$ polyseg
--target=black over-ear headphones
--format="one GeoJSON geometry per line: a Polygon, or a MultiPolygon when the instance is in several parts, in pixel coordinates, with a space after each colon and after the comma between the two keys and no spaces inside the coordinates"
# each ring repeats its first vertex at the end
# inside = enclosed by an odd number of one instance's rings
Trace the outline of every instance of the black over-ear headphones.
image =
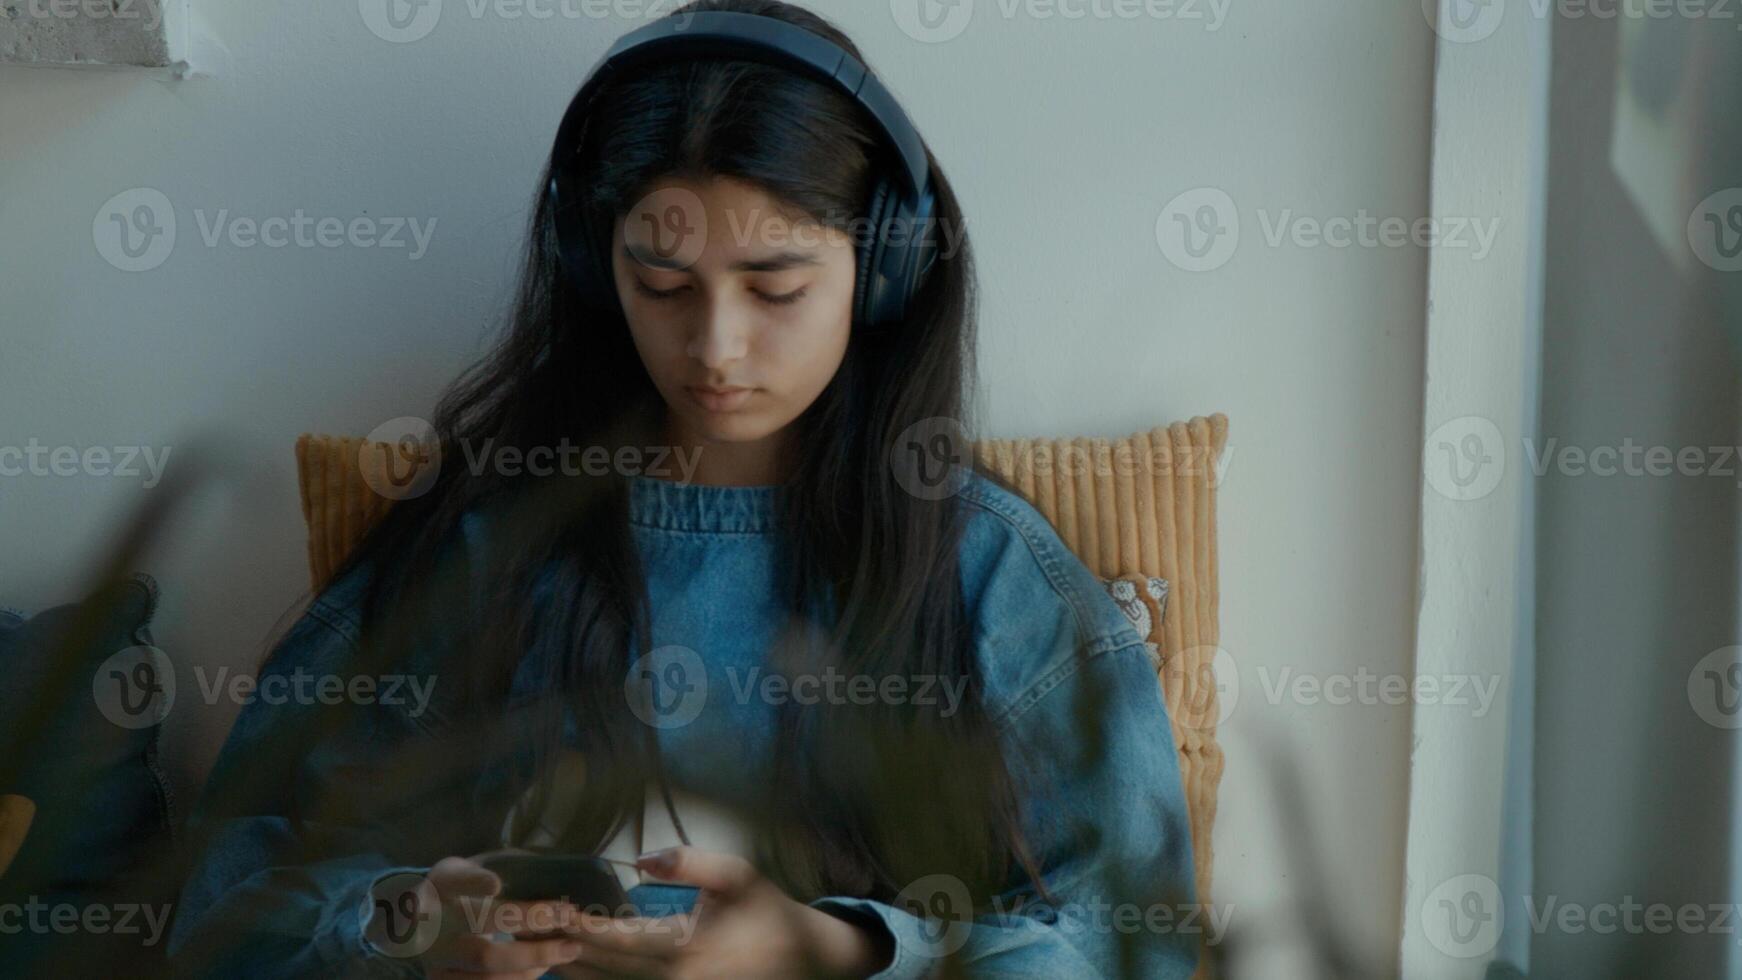
{"type": "Polygon", "coordinates": [[[880,160],[866,212],[870,231],[860,239],[854,313],[855,325],[872,326],[900,322],[938,255],[937,229],[933,227],[935,201],[924,143],[899,103],[863,64],[839,47],[811,31],[777,19],[747,13],[714,11],[662,18],[619,39],[583,83],[564,116],[555,141],[548,194],[561,262],[585,301],[599,308],[620,310],[609,255],[599,255],[584,225],[579,182],[586,178],[572,166],[593,100],[603,84],[634,68],[689,59],[714,58],[751,61],[796,71],[832,85],[866,109],[896,160],[893,168],[880,160]]]}

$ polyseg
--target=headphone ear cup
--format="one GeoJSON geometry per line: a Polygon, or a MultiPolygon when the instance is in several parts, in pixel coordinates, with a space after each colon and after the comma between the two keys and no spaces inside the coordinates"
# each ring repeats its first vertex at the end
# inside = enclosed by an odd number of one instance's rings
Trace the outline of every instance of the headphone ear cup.
{"type": "Polygon", "coordinates": [[[866,327],[878,325],[882,313],[884,289],[881,278],[876,271],[881,268],[884,245],[883,229],[887,213],[893,205],[893,190],[887,179],[879,177],[875,183],[867,213],[870,226],[868,236],[859,249],[854,298],[855,324],[866,327]]]}

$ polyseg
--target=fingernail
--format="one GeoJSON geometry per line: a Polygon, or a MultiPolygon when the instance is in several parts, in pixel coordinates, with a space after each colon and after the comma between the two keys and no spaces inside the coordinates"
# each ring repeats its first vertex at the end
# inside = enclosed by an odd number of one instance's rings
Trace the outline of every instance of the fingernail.
{"type": "Polygon", "coordinates": [[[674,855],[674,848],[667,848],[641,854],[636,861],[636,866],[655,871],[663,871],[668,870],[674,855]]]}

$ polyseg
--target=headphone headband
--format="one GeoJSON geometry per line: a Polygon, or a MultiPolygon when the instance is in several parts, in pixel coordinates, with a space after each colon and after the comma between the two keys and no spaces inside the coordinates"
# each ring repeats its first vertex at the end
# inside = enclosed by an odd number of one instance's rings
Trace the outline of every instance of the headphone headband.
{"type": "MultiPolygon", "coordinates": [[[[597,282],[600,271],[579,257],[585,237],[572,210],[574,191],[568,180],[568,161],[579,151],[579,138],[598,92],[609,82],[649,64],[709,58],[749,61],[790,70],[830,85],[864,108],[895,158],[895,184],[878,177],[868,214],[875,230],[898,222],[904,236],[914,236],[932,220],[935,203],[924,141],[896,99],[866,66],[842,48],[810,30],[774,18],[740,12],[708,11],[658,19],[619,38],[588,76],[568,106],[553,145],[550,199],[556,216],[560,253],[583,293],[598,296],[610,281],[597,282]]],[[[878,323],[901,319],[911,296],[936,259],[936,243],[916,237],[901,243],[878,241],[860,258],[855,317],[861,322],[878,323]]]]}
{"type": "MultiPolygon", "coordinates": [[[[576,108],[586,106],[606,82],[624,70],[651,63],[708,58],[743,60],[797,71],[831,85],[863,106],[875,121],[886,144],[897,152],[906,191],[917,197],[929,188],[929,165],[923,141],[904,109],[875,75],[843,49],[807,29],[768,17],[736,12],[702,12],[680,17],[664,17],[621,37],[600,61],[572,102],[566,120],[574,118],[576,108]]],[[[556,151],[573,152],[574,143],[562,141],[560,131],[556,151]]]]}

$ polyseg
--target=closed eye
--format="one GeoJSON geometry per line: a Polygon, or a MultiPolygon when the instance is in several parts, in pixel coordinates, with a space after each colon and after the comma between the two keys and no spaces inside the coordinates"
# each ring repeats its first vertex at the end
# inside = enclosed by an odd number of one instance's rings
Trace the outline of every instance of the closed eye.
{"type": "Polygon", "coordinates": [[[788,305],[797,302],[806,295],[808,287],[803,287],[789,293],[777,295],[766,294],[759,291],[754,291],[763,302],[773,305],[788,305]]]}
{"type": "Polygon", "coordinates": [[[667,290],[658,290],[648,286],[638,278],[634,280],[637,291],[642,295],[654,299],[669,299],[682,292],[688,286],[682,286],[667,290]]]}
{"type": "MultiPolygon", "coordinates": [[[[793,304],[804,298],[809,287],[803,287],[785,294],[772,295],[756,290],[752,290],[759,300],[770,305],[781,306],[793,304]]],[[[671,299],[690,288],[688,285],[676,287],[668,290],[660,290],[652,288],[637,278],[634,282],[636,290],[642,295],[655,300],[671,299]]]]}

